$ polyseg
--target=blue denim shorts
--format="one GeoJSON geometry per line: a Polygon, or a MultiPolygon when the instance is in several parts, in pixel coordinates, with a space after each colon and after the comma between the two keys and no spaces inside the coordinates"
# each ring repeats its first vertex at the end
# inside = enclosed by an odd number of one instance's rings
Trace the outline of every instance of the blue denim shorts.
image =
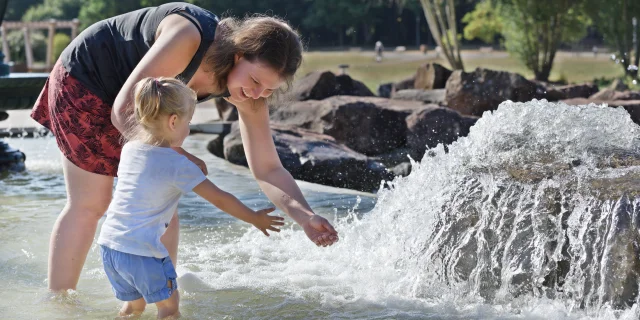
{"type": "Polygon", "coordinates": [[[118,299],[124,301],[132,301],[142,298],[148,303],[153,303],[168,299],[177,287],[176,279],[177,275],[170,257],[160,258],[141,256],[121,252],[101,245],[101,251],[102,259],[105,271],[115,294],[118,299]]]}

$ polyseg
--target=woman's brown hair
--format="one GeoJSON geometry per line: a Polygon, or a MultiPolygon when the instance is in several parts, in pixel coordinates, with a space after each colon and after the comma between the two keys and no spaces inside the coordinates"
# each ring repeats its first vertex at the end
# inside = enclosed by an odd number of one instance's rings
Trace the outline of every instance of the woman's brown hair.
{"type": "Polygon", "coordinates": [[[205,58],[205,64],[214,75],[216,84],[220,94],[227,90],[227,78],[233,67],[235,55],[240,54],[250,62],[260,62],[274,69],[287,84],[287,90],[290,85],[296,72],[302,63],[302,56],[303,46],[299,36],[286,22],[276,17],[258,16],[250,16],[243,19],[227,18],[220,21],[218,28],[219,35],[209,49],[205,58]]]}

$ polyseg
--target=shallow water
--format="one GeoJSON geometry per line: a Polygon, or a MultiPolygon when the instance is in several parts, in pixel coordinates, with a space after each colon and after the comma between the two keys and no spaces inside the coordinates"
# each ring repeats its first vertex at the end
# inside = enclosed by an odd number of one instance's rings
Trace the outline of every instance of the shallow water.
{"type": "MultiPolygon", "coordinates": [[[[300,184],[313,209],[335,223],[342,240],[330,248],[316,248],[290,220],[283,232],[267,237],[222,213],[193,194],[186,195],[180,203],[181,237],[178,269],[182,314],[185,319],[557,319],[636,319],[639,313],[635,307],[615,311],[604,303],[578,308],[575,299],[561,296],[551,297],[526,289],[514,295],[508,284],[488,289],[478,275],[464,280],[439,272],[451,268],[432,254],[436,245],[449,251],[442,255],[452,262],[454,254],[464,254],[455,239],[477,236],[452,224],[447,226],[443,212],[451,213],[458,203],[470,208],[477,204],[481,222],[488,215],[505,214],[499,209],[485,208],[481,197],[476,200],[473,193],[509,180],[502,170],[529,157],[533,151],[554,150],[559,158],[585,153],[591,139],[595,145],[603,145],[595,136],[584,136],[599,123],[620,123],[617,130],[630,130],[627,134],[638,134],[637,126],[626,122],[620,110],[591,107],[577,113],[565,108],[532,103],[527,106],[503,106],[497,113],[482,118],[468,137],[451,146],[448,153],[436,148],[409,177],[395,181],[394,189],[382,192],[379,197],[305,183],[300,184]],[[568,150],[559,137],[569,137],[572,133],[584,137],[575,150],[568,150]],[[540,124],[532,120],[527,132],[518,132],[517,127],[525,127],[521,119],[542,113],[540,124]],[[518,150],[532,135],[539,139],[539,144],[528,144],[518,150]],[[556,127],[542,124],[550,119],[559,119],[556,127]],[[469,176],[478,184],[459,184],[469,176]],[[443,231],[455,237],[439,237],[443,231]]],[[[64,182],[55,140],[45,139],[8,139],[9,144],[26,152],[28,172],[11,175],[0,180],[0,270],[6,290],[0,292],[0,309],[8,319],[106,319],[114,317],[120,304],[113,296],[101,265],[97,246],[92,247],[76,292],[63,299],[52,297],[46,291],[47,247],[52,224],[65,202],[64,182]]],[[[208,154],[205,147],[210,135],[189,137],[184,147],[206,161],[213,181],[251,206],[259,208],[269,204],[246,169],[229,164],[208,154]]],[[[562,185],[568,178],[548,175],[534,183],[514,182],[510,187],[525,195],[541,183],[562,185]]],[[[604,130],[602,134],[616,147],[636,151],[637,143],[633,138],[625,140],[616,132],[604,130]]],[[[540,215],[540,209],[534,206],[512,207],[516,217],[540,215]]],[[[539,242],[516,241],[505,232],[510,244],[520,244],[514,255],[526,253],[539,242]]],[[[472,273],[496,267],[484,266],[478,257],[472,273]]],[[[142,319],[155,319],[154,307],[150,306],[142,319]]],[[[513,272],[501,272],[501,279],[513,278],[513,272]]],[[[536,197],[523,197],[521,201],[535,203],[536,197]]],[[[568,176],[583,177],[584,173],[572,171],[568,176]]],[[[587,155],[582,159],[587,163],[595,157],[587,155]]],[[[525,235],[527,230],[516,230],[525,235]]]]}

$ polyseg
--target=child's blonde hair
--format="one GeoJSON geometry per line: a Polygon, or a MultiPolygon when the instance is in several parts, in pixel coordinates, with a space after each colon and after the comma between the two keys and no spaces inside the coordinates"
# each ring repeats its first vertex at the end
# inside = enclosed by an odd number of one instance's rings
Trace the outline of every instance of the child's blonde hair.
{"type": "Polygon", "coordinates": [[[148,77],[139,81],[136,85],[134,91],[134,99],[135,105],[134,112],[129,121],[134,122],[129,125],[130,130],[125,136],[125,140],[143,140],[147,141],[155,139],[156,141],[160,142],[162,127],[158,125],[161,117],[175,115],[179,117],[184,117],[190,115],[194,110],[197,100],[196,93],[179,80],[172,78],[162,77],[158,78],[148,77]]]}

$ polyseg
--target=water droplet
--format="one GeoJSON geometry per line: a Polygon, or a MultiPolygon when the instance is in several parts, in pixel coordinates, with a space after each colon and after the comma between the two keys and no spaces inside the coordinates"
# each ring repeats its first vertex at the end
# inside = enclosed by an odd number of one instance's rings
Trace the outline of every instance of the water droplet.
{"type": "Polygon", "coordinates": [[[637,80],[633,80],[632,83],[632,84],[637,85],[638,84],[637,80]]]}
{"type": "Polygon", "coordinates": [[[629,71],[636,71],[638,70],[638,66],[634,65],[629,65],[627,69],[629,71]]]}
{"type": "Polygon", "coordinates": [[[616,55],[614,54],[611,55],[611,60],[615,60],[614,61],[616,60],[616,55]]]}

